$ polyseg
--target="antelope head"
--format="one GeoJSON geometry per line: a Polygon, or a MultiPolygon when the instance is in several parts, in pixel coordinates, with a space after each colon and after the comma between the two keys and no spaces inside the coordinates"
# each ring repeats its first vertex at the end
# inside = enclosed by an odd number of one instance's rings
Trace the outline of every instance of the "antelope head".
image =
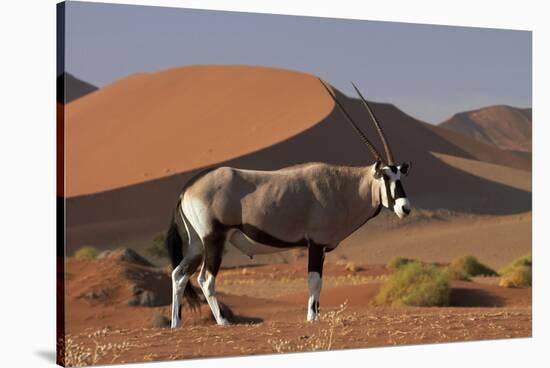
{"type": "Polygon", "coordinates": [[[390,146],[382,129],[373,111],[366,100],[356,86],[352,83],[355,90],[359,96],[370,117],[374,124],[383,144],[386,156],[386,160],[383,159],[381,155],[337,99],[332,90],[320,79],[321,82],[343,114],[375,158],[376,162],[372,169],[372,173],[373,180],[378,182],[380,189],[380,200],[382,205],[395,213],[400,218],[406,217],[411,211],[410,203],[403,187],[401,180],[403,176],[407,176],[412,166],[412,162],[399,164],[395,164],[392,152],[390,146]]]}

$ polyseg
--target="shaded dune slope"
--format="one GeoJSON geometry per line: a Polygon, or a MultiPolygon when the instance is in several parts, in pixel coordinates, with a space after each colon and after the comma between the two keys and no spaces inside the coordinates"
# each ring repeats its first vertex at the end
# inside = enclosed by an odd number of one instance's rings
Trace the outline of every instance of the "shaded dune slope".
{"type": "MultiPolygon", "coordinates": [[[[213,163],[251,169],[275,169],[303,162],[318,161],[348,165],[367,165],[373,162],[369,152],[345,121],[315,77],[300,73],[262,68],[252,68],[257,77],[251,87],[273,83],[279,87],[262,86],[262,90],[276,91],[265,95],[251,93],[245,101],[233,102],[231,108],[249,113],[252,105],[265,106],[256,112],[256,117],[243,124],[252,140],[258,138],[257,142],[237,144],[224,136],[212,135],[202,137],[207,143],[195,137],[192,120],[181,128],[163,125],[166,119],[159,117],[157,133],[160,137],[155,147],[162,145],[162,140],[175,135],[181,143],[173,147],[179,158],[190,168],[176,173],[157,171],[158,179],[141,178],[141,183],[117,188],[112,182],[110,188],[105,184],[100,193],[75,196],[67,199],[67,242],[69,251],[83,244],[103,245],[124,243],[149,236],[155,232],[164,230],[168,223],[177,198],[186,181],[200,169],[213,163]],[[279,100],[274,107],[261,99],[295,90],[294,83],[303,86],[299,93],[288,93],[293,98],[279,100]],[[217,161],[204,158],[210,144],[216,157],[235,157],[217,161]],[[247,125],[262,119],[276,122],[264,128],[247,125]],[[279,85],[279,78],[273,78],[272,73],[281,73],[285,76],[283,88],[279,85]],[[304,101],[308,101],[305,115],[298,114],[304,101]],[[278,129],[285,133],[280,136],[269,136],[277,133],[278,129]],[[240,147],[240,155],[237,150],[231,151],[232,147],[240,147]]],[[[530,157],[480,143],[456,133],[423,123],[408,116],[392,105],[373,103],[372,106],[383,125],[397,160],[413,161],[411,176],[405,179],[406,189],[415,206],[430,208],[441,208],[483,214],[505,214],[522,212],[530,209],[531,192],[474,175],[460,168],[451,166],[431,153],[436,152],[467,159],[485,161],[500,166],[506,166],[525,171],[530,176],[530,157]]],[[[349,98],[339,93],[339,97],[367,134],[383,152],[377,136],[360,101],[349,98]]],[[[218,107],[203,124],[224,121],[224,108],[218,107]]],[[[136,147],[116,147],[108,149],[133,149],[142,155],[132,162],[137,162],[153,148],[142,149],[139,141],[136,147]]],[[[204,82],[213,89],[220,87],[216,79],[204,82]]],[[[89,172],[89,175],[106,175],[102,169],[89,172]]],[[[209,105],[223,104],[225,99],[213,100],[209,105]]],[[[105,102],[94,101],[94,112],[105,102]]],[[[217,67],[227,73],[233,73],[232,68],[217,67]]],[[[125,163],[117,163],[112,166],[117,169],[123,167],[125,163]]],[[[241,123],[231,123],[229,132],[241,123]]]]}

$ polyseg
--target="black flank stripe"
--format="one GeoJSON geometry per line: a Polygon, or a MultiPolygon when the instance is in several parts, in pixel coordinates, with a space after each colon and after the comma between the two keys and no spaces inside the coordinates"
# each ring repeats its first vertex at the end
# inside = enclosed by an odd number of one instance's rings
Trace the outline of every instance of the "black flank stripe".
{"type": "Polygon", "coordinates": [[[249,224],[238,224],[230,227],[239,229],[241,231],[248,237],[256,242],[274,247],[283,248],[305,247],[309,246],[307,240],[303,238],[295,242],[290,242],[279,239],[267,233],[253,225],[249,224]]]}

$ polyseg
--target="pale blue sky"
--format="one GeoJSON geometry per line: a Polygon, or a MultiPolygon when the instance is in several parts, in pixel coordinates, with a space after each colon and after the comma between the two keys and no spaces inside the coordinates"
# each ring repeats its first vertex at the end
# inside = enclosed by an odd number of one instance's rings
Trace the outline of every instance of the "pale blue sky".
{"type": "Polygon", "coordinates": [[[432,123],[439,123],[457,112],[494,104],[506,104],[521,107],[530,107],[532,103],[532,32],[352,20],[196,10],[172,8],[75,2],[68,2],[66,10],[66,70],[78,77],[100,87],[133,73],[150,72],[172,67],[196,64],[246,64],[272,66],[304,71],[324,78],[348,95],[353,95],[350,81],[355,81],[368,100],[392,103],[413,117],[432,123]]]}

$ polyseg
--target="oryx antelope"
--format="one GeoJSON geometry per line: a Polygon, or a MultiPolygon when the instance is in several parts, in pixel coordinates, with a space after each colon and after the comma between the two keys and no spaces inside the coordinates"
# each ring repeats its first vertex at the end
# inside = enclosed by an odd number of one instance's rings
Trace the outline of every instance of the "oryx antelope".
{"type": "Polygon", "coordinates": [[[220,167],[204,171],[189,181],[179,197],[168,233],[166,244],[174,268],[172,274],[173,299],[172,308],[172,329],[182,324],[181,303],[184,294],[191,305],[197,305],[198,298],[188,281],[200,264],[198,282],[218,324],[225,325],[230,323],[221,312],[215,293],[215,280],[221,264],[224,247],[230,244],[249,256],[286,250],[297,247],[308,248],[308,279],[309,297],[307,307],[307,320],[312,321],[318,318],[323,265],[325,253],[335,249],[340,242],[369,220],[378,214],[382,206],[393,211],[401,219],[410,213],[410,206],[401,182],[401,176],[408,173],[411,164],[396,165],[388,142],[372,110],[357,88],[353,85],[376,127],[384,147],[387,160],[383,158],[340,103],[329,87],[321,80],[328,93],[375,158],[375,163],[369,166],[359,167],[340,166],[321,163],[308,163],[272,171],[246,170],[228,167],[220,167]],[[188,244],[184,246],[180,235],[185,230],[188,236],[188,244]]]}

